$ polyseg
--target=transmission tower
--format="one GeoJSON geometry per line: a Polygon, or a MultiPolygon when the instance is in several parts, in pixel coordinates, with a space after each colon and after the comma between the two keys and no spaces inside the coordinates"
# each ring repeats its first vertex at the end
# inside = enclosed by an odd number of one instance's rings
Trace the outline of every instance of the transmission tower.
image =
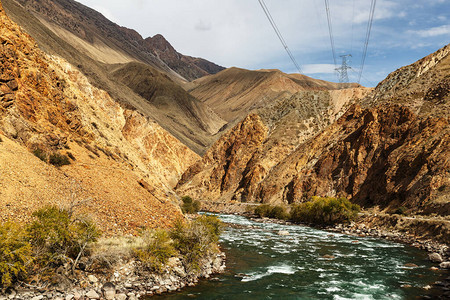
{"type": "Polygon", "coordinates": [[[342,63],[341,67],[335,69],[339,74],[339,82],[342,83],[348,83],[349,81],[347,71],[347,69],[351,69],[352,68],[348,65],[348,61],[347,58],[353,56],[350,54],[345,54],[347,55],[343,55],[339,56],[342,58],[342,63]]]}

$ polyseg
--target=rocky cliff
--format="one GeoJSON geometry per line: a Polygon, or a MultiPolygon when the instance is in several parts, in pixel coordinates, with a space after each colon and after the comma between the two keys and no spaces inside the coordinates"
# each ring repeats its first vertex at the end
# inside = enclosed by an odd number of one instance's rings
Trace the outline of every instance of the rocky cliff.
{"type": "Polygon", "coordinates": [[[81,72],[61,58],[47,55],[39,49],[33,39],[7,17],[0,4],[0,44],[0,138],[0,169],[2,181],[0,188],[1,219],[28,219],[33,210],[45,204],[68,205],[80,204],[82,212],[92,214],[104,230],[111,233],[130,232],[139,227],[169,226],[173,220],[181,215],[172,188],[186,168],[197,160],[198,156],[157,124],[137,111],[123,108],[104,91],[92,86],[81,72]],[[70,158],[70,164],[57,168],[41,160],[48,160],[54,153],[70,158]]]}
{"type": "Polygon", "coordinates": [[[256,115],[230,130],[237,134],[242,126],[250,128],[261,123],[265,125],[259,130],[251,130],[240,136],[226,134],[208,151],[208,155],[187,170],[176,187],[179,192],[193,195],[198,199],[227,201],[232,200],[271,203],[293,203],[306,201],[312,196],[345,196],[366,207],[378,206],[389,211],[402,206],[415,212],[447,215],[450,211],[449,187],[450,179],[448,172],[450,165],[448,103],[449,50],[447,46],[435,53],[409,66],[397,70],[380,83],[374,91],[368,94],[360,92],[352,98],[349,92],[355,93],[358,89],[338,91],[300,92],[289,98],[279,97],[269,105],[256,111],[256,115]],[[233,184],[208,186],[208,177],[222,175],[213,182],[231,182],[233,184]],[[249,148],[244,142],[235,143],[240,140],[263,140],[249,148]],[[235,161],[242,164],[239,169],[227,167],[235,161]]]}
{"type": "Polygon", "coordinates": [[[250,115],[221,137],[208,151],[202,159],[188,169],[181,179],[177,186],[177,193],[191,195],[199,199],[222,200],[259,201],[254,193],[256,188],[277,164],[281,162],[302,143],[314,136],[340,116],[350,104],[365,96],[370,89],[359,88],[331,91],[318,91],[300,92],[288,97],[281,97],[250,115]]]}

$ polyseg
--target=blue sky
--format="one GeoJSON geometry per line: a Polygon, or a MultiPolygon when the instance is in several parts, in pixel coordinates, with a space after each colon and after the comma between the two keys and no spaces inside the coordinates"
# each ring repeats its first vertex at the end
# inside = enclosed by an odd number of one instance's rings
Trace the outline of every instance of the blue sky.
{"type": "MultiPolygon", "coordinates": [[[[152,36],[159,33],[164,35],[179,52],[188,55],[205,58],[226,67],[233,66],[250,69],[279,69],[288,73],[295,73],[296,69],[286,53],[266,18],[257,0],[77,0],[99,11],[107,17],[120,25],[135,29],[144,37],[152,36]]],[[[374,86],[391,72],[402,66],[412,63],[444,46],[450,42],[450,0],[378,0],[361,84],[367,86],[374,86]]],[[[324,2],[323,0],[265,0],[274,20],[305,75],[326,80],[337,81],[330,44],[324,2]]],[[[336,55],[352,53],[350,65],[354,71],[349,71],[349,80],[355,82],[360,65],[371,0],[329,0],[336,51],[336,55]]]]}

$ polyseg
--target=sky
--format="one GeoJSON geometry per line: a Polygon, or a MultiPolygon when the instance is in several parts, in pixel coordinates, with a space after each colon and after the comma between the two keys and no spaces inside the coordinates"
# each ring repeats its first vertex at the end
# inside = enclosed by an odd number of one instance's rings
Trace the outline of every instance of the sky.
{"type": "MultiPolygon", "coordinates": [[[[106,17],[119,25],[134,29],[145,38],[157,34],[162,34],[178,52],[187,55],[204,58],[225,67],[238,67],[248,69],[279,69],[287,73],[299,73],[272,28],[257,0],[76,0],[100,12],[106,17]]],[[[408,65],[450,43],[450,0],[377,0],[375,12],[366,58],[360,83],[365,86],[374,86],[390,73],[403,66],[408,65]]],[[[300,67],[303,74],[323,80],[338,81],[332,54],[324,0],[264,0],[279,30],[300,67]]],[[[351,54],[348,73],[350,82],[356,82],[361,65],[364,42],[366,36],[371,0],[330,0],[330,13],[338,68],[341,63],[340,55],[351,54]]]]}

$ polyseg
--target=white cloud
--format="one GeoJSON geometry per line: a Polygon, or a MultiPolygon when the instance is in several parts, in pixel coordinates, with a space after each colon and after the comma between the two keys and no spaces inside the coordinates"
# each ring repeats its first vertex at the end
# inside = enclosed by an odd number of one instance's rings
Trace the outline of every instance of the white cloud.
{"type": "Polygon", "coordinates": [[[320,74],[318,73],[326,74],[335,73],[335,66],[332,64],[305,64],[302,69],[305,74],[320,74]]]}
{"type": "Polygon", "coordinates": [[[431,37],[443,35],[449,35],[450,38],[450,25],[443,25],[441,26],[435,27],[423,30],[410,31],[410,33],[419,35],[421,37],[431,37]]]}

